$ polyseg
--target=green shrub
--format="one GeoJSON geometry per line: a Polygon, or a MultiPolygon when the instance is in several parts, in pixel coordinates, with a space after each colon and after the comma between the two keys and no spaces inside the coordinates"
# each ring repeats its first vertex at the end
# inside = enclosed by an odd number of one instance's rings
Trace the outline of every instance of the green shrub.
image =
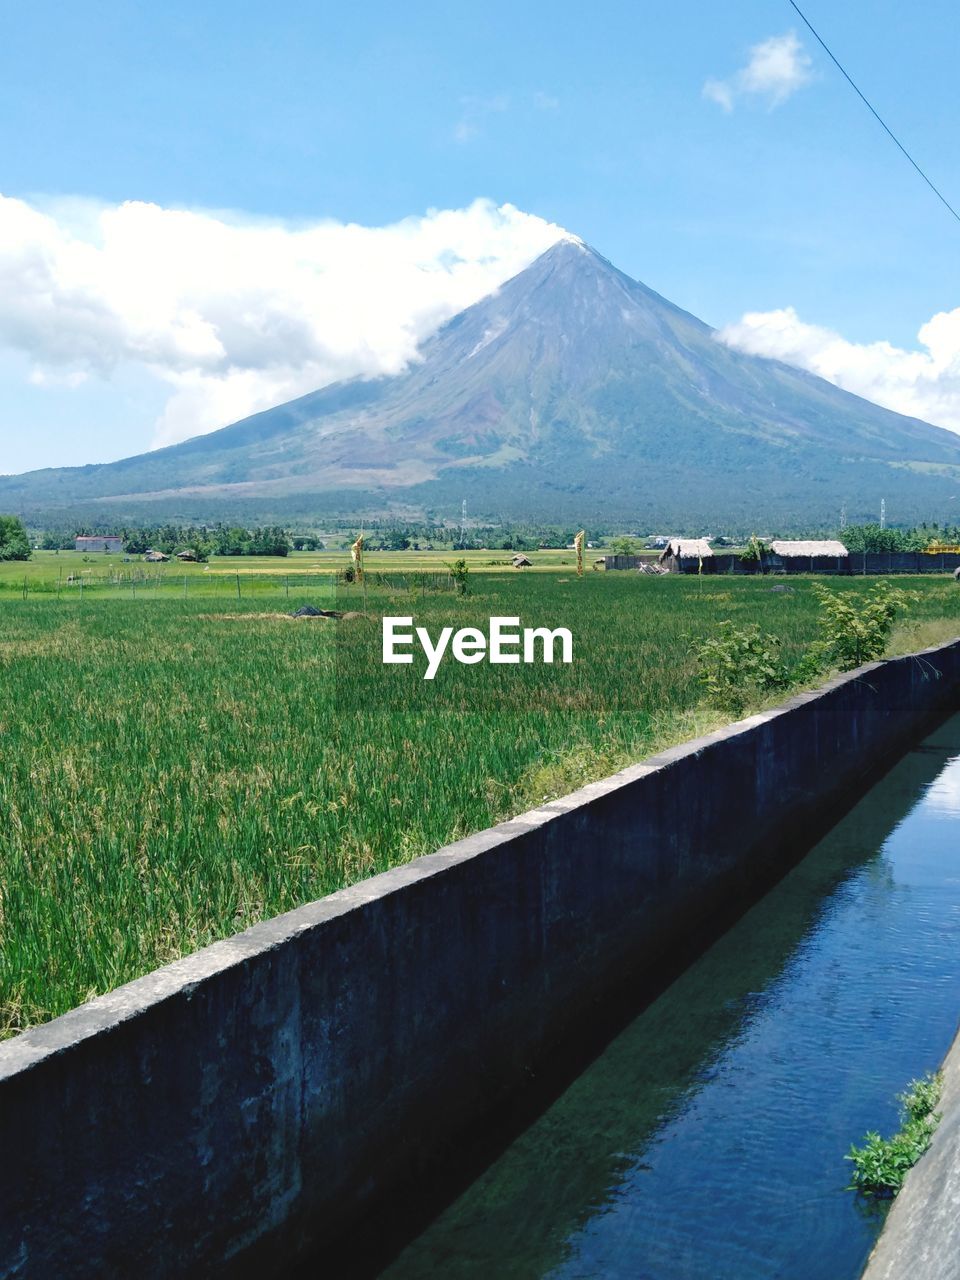
{"type": "Polygon", "coordinates": [[[610,539],[609,546],[611,553],[617,555],[635,555],[641,550],[641,544],[638,539],[628,535],[621,535],[610,539]]]}
{"type": "Polygon", "coordinates": [[[901,1129],[890,1138],[883,1138],[876,1132],[866,1133],[862,1147],[852,1146],[845,1158],[853,1163],[854,1169],[850,1189],[878,1198],[891,1198],[900,1190],[907,1173],[926,1151],[941,1117],[935,1110],[942,1088],[942,1075],[938,1073],[913,1081],[899,1098],[901,1105],[901,1129]]]}
{"type": "Polygon", "coordinates": [[[882,657],[896,617],[908,603],[917,600],[917,594],[890,587],[886,581],[878,581],[865,597],[856,592],[836,592],[820,584],[813,584],[812,589],[820,604],[819,639],[811,646],[804,660],[804,676],[815,674],[817,670],[833,667],[846,671],[882,657]]]}
{"type": "Polygon", "coordinates": [[[763,557],[770,549],[768,543],[753,534],[740,556],[741,562],[754,563],[761,561],[763,557]]]}
{"type": "Polygon", "coordinates": [[[30,543],[22,522],[17,517],[0,515],[0,560],[26,560],[30,558],[31,552],[30,543]]]}
{"type": "Polygon", "coordinates": [[[465,559],[462,558],[455,561],[450,567],[450,572],[454,581],[457,595],[463,596],[468,593],[468,577],[469,571],[467,563],[465,559]]]}
{"type": "Polygon", "coordinates": [[[735,715],[743,714],[749,694],[784,688],[789,684],[789,676],[780,657],[780,641],[776,636],[762,632],[756,623],[737,629],[730,620],[719,624],[719,635],[702,641],[695,651],[700,670],[699,679],[706,688],[710,701],[720,709],[735,715]]]}

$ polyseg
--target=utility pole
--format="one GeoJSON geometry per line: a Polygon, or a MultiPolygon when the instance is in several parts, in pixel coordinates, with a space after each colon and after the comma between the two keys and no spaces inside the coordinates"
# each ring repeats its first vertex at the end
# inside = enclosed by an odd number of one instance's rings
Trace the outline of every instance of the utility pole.
{"type": "Polygon", "coordinates": [[[840,524],[839,526],[841,531],[845,529],[846,525],[846,510],[845,504],[841,506],[840,515],[840,524]]]}
{"type": "Polygon", "coordinates": [[[885,507],[885,499],[881,499],[880,516],[880,528],[885,529],[886,512],[885,507]]]}
{"type": "Polygon", "coordinates": [[[465,547],[465,528],[467,512],[467,504],[466,499],[463,499],[461,509],[460,548],[462,551],[465,547]]]}

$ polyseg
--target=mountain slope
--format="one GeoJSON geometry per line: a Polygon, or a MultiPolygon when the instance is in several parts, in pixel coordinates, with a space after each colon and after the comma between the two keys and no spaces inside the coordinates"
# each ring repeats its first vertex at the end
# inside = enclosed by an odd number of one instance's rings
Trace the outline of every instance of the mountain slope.
{"type": "Polygon", "coordinates": [[[560,242],[496,293],[458,315],[423,345],[420,360],[399,376],[339,383],[184,444],[104,466],[36,472],[0,480],[0,505],[24,511],[78,504],[115,513],[148,501],[159,510],[198,514],[254,502],[266,510],[321,514],[350,506],[443,508],[466,497],[474,514],[635,518],[647,524],[734,523],[748,517],[781,525],[833,519],[844,500],[851,518],[875,513],[883,496],[898,519],[952,514],[947,505],[960,480],[960,437],[927,424],[892,413],[789,366],[729,350],[708,326],[622,273],[586,245],[571,239],[560,242]]]}

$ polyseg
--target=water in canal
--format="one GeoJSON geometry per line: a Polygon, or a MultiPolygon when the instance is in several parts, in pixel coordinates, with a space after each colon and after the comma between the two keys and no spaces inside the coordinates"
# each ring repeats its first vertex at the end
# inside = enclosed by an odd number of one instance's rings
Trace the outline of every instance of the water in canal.
{"type": "Polygon", "coordinates": [[[897,1124],[895,1096],[910,1079],[938,1066],[953,1037],[960,1011],[960,720],[957,716],[907,754],[779,884],[650,1004],[524,1132],[381,1273],[385,1280],[585,1280],[855,1280],[879,1230],[880,1218],[846,1189],[850,1167],[843,1153],[870,1128],[888,1132],[897,1124]]]}

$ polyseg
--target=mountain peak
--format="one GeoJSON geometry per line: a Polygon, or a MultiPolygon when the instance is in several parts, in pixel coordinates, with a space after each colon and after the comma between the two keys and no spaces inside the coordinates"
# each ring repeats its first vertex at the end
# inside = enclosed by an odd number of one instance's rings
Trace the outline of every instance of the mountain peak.
{"type": "Polygon", "coordinates": [[[142,507],[197,519],[236,518],[241,510],[300,513],[312,517],[347,509],[448,509],[468,497],[473,511],[517,517],[581,520],[596,515],[667,527],[814,523],[830,520],[843,502],[859,515],[874,509],[876,493],[884,493],[906,520],[944,509],[960,477],[960,443],[954,435],[882,409],[785,364],[737,352],[717,342],[710,327],[623,272],[576,235],[565,234],[521,273],[440,327],[401,374],[336,384],[167,450],[104,466],[0,479],[0,500],[23,513],[82,503],[91,516],[99,506],[116,519],[142,507]]]}
{"type": "Polygon", "coordinates": [[[534,261],[530,266],[534,267],[539,263],[554,265],[564,263],[582,267],[589,265],[600,266],[616,271],[617,269],[594,248],[572,233],[566,233],[534,261]]]}

